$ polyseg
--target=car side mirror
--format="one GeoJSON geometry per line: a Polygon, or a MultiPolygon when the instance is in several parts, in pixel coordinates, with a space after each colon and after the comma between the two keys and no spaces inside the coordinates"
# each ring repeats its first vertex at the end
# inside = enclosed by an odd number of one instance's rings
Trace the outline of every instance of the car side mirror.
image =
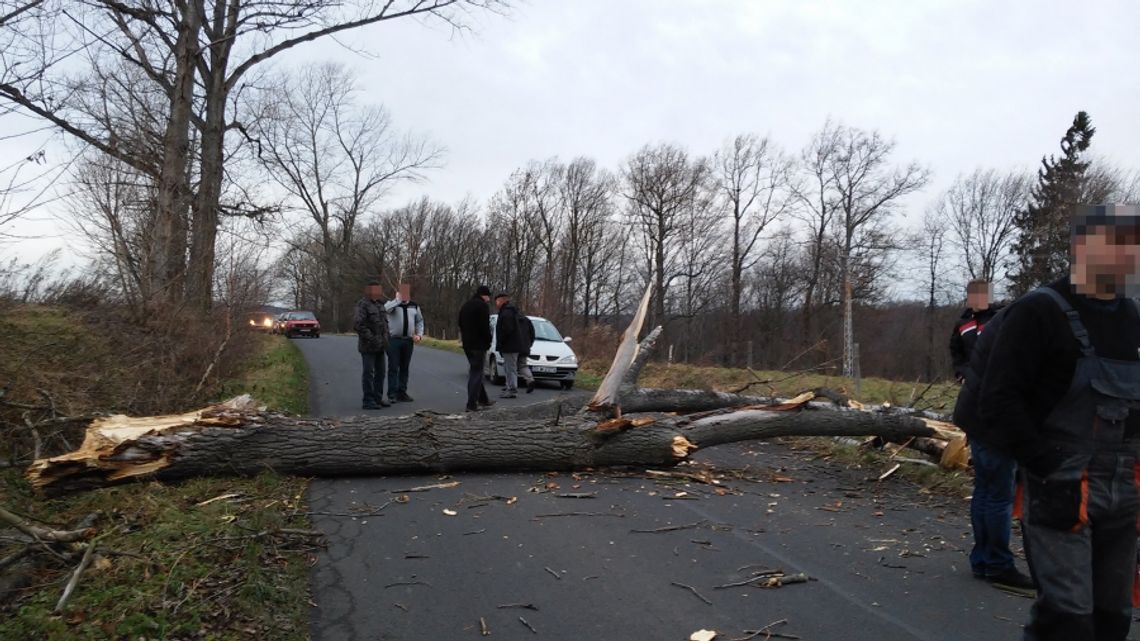
{"type": "Polygon", "coordinates": [[[563,338],[563,342],[566,343],[571,343],[572,341],[572,337],[568,336],[567,336],[563,338]]]}

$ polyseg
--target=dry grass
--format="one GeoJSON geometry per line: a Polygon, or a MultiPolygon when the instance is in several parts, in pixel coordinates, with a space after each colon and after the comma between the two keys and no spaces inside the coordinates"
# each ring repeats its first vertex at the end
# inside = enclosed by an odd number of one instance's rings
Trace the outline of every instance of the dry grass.
{"type": "MultiPolygon", "coordinates": [[[[309,529],[304,494],[307,480],[266,474],[252,479],[197,479],[177,484],[131,484],[50,500],[35,497],[17,467],[0,473],[0,504],[42,524],[67,529],[94,512],[103,552],[84,576],[64,613],[51,612],[78,557],[63,560],[40,553],[31,572],[21,572],[25,586],[0,598],[0,638],[7,640],[140,639],[276,639],[300,641],[307,638],[308,570],[314,543],[310,538],[281,533],[282,529],[309,529]],[[203,505],[202,501],[228,494],[236,495],[203,505]]],[[[8,456],[24,460],[29,454],[28,438],[18,429],[24,412],[37,421],[52,411],[40,389],[48,391],[57,413],[74,414],[111,410],[142,414],[175,412],[206,400],[250,392],[273,409],[303,413],[307,399],[307,371],[294,344],[254,333],[236,335],[202,390],[194,389],[217,349],[225,328],[202,319],[178,331],[168,327],[132,326],[115,318],[57,308],[22,306],[0,310],[0,343],[6,352],[0,360],[0,383],[10,382],[3,400],[45,407],[35,410],[0,406],[0,424],[8,456]]],[[[50,435],[44,431],[46,449],[59,450],[78,442],[82,422],[50,435]]],[[[0,538],[0,558],[21,546],[16,540],[0,538]]]]}
{"type": "MultiPolygon", "coordinates": [[[[710,389],[765,396],[792,397],[804,391],[820,388],[828,388],[865,403],[872,404],[888,403],[898,406],[915,406],[933,411],[947,413],[952,410],[958,391],[958,385],[949,382],[930,384],[894,381],[876,378],[862,379],[857,395],[854,381],[848,378],[805,372],[753,371],[747,369],[655,362],[649,364],[642,373],[640,382],[643,387],[710,389]]],[[[587,334],[585,341],[575,339],[574,348],[580,363],[577,386],[587,389],[597,388],[609,367],[612,351],[598,355],[596,350],[584,349],[592,343],[587,334]]],[[[431,347],[462,353],[459,341],[424,338],[424,344],[431,347]]]]}

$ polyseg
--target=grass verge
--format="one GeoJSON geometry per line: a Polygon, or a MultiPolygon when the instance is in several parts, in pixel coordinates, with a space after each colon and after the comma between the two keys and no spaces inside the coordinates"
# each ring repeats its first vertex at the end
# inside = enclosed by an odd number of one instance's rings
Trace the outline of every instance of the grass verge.
{"type": "Polygon", "coordinates": [[[17,473],[7,470],[6,486],[0,500],[14,511],[66,528],[92,513],[99,515],[96,526],[101,535],[92,562],[63,612],[52,612],[78,558],[48,561],[31,575],[31,584],[6,602],[0,621],[0,637],[7,640],[196,639],[254,639],[307,640],[307,571],[312,539],[282,534],[282,530],[308,528],[303,501],[306,480],[265,474],[252,479],[197,479],[173,485],[126,485],[48,501],[37,500],[17,473]],[[204,505],[210,498],[229,496],[204,505]]]}
{"type": "MultiPolygon", "coordinates": [[[[36,565],[22,568],[22,586],[0,598],[0,639],[48,641],[111,639],[213,640],[264,639],[302,641],[308,638],[308,571],[316,551],[304,499],[307,480],[265,473],[253,479],[205,478],[174,484],[132,484],[48,500],[36,497],[17,469],[0,472],[0,506],[50,527],[70,530],[87,515],[96,514],[95,553],[65,609],[57,614],[53,610],[85,547],[79,543],[62,558],[36,553],[36,565]]],[[[307,406],[307,369],[293,342],[250,333],[252,358],[243,372],[223,384],[218,395],[250,393],[276,411],[304,412],[307,406]]],[[[23,545],[12,539],[0,539],[0,559],[23,545]]]]}
{"type": "Polygon", "coordinates": [[[256,355],[239,377],[225,381],[221,387],[221,397],[228,398],[239,394],[248,393],[271,410],[294,414],[307,414],[309,407],[309,373],[302,354],[291,339],[260,333],[250,333],[248,339],[254,342],[256,355]]]}
{"type": "MultiPolygon", "coordinates": [[[[864,378],[860,383],[857,395],[853,379],[806,372],[752,371],[746,369],[671,363],[650,363],[641,374],[640,382],[643,387],[710,389],[721,391],[741,391],[744,387],[743,393],[770,396],[793,397],[804,391],[823,387],[838,391],[865,403],[876,404],[888,403],[899,406],[917,406],[938,412],[950,412],[957,397],[958,387],[955,383],[936,383],[931,385],[874,378],[864,378]]],[[[576,380],[576,386],[587,389],[597,389],[611,362],[604,360],[588,359],[581,361],[576,380]]],[[[447,340],[425,337],[422,344],[433,348],[462,353],[462,348],[457,340],[447,340]]]]}

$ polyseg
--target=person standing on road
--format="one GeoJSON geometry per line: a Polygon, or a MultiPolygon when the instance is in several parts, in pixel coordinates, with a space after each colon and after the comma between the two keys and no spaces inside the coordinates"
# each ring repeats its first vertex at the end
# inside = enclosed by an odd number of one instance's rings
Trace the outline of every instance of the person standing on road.
{"type": "Polygon", "coordinates": [[[496,348],[503,360],[504,374],[506,385],[500,398],[510,399],[517,397],[518,374],[518,366],[520,355],[525,359],[523,340],[520,330],[519,321],[519,314],[517,308],[511,304],[508,293],[500,293],[495,298],[495,302],[498,312],[495,333],[496,348]]]}
{"type": "Polygon", "coordinates": [[[967,308],[956,322],[950,338],[950,350],[956,380],[961,384],[964,379],[964,371],[969,365],[973,347],[985,326],[1002,307],[991,304],[991,285],[987,280],[976,279],[967,283],[967,308]]]}
{"type": "Polygon", "coordinates": [[[471,412],[479,411],[483,407],[488,407],[495,403],[488,398],[483,382],[483,368],[487,353],[491,345],[490,315],[488,305],[490,298],[490,289],[485,286],[480,286],[473,297],[462,306],[459,312],[458,321],[463,349],[469,364],[466,411],[471,412]]]}
{"type": "Polygon", "coordinates": [[[1110,205],[1082,208],[1071,227],[1070,275],[1019,299],[1005,312],[980,388],[979,409],[988,445],[1012,454],[1024,471],[1022,525],[1030,568],[1038,588],[1024,636],[1025,641],[1124,641],[1132,620],[1132,591],[1136,580],[1137,520],[1140,510],[1137,476],[1140,451],[1140,314],[1135,301],[1140,260],[1140,208],[1110,205]]]}
{"type": "Polygon", "coordinates": [[[390,337],[387,352],[388,360],[388,400],[393,403],[398,402],[411,402],[415,400],[407,394],[409,371],[414,345],[420,342],[424,333],[424,319],[418,304],[411,300],[410,289],[405,287],[403,291],[397,289],[392,299],[384,304],[390,337]]]}
{"type": "Polygon", "coordinates": [[[518,373],[526,382],[526,390],[528,394],[532,393],[535,388],[535,377],[529,365],[528,361],[530,353],[535,341],[535,331],[533,323],[526,314],[518,313],[518,322],[522,349],[519,354],[517,367],[518,373]]]}
{"type": "MultiPolygon", "coordinates": [[[[970,506],[971,524],[975,543],[969,555],[971,570],[975,578],[987,581],[996,587],[1032,595],[1034,588],[1032,579],[1016,567],[1013,553],[1010,547],[1015,489],[1016,464],[1013,458],[975,438],[979,422],[974,408],[955,408],[955,422],[968,433],[974,472],[974,483],[970,506]]],[[[959,397],[962,403],[976,404],[978,376],[985,372],[985,359],[972,359],[982,339],[983,329],[994,319],[1000,308],[990,304],[990,284],[983,280],[974,280],[967,284],[967,308],[955,325],[949,344],[957,381],[969,387],[960,392],[959,397]]],[[[1001,321],[993,321],[994,332],[1001,321]]],[[[988,343],[983,356],[988,355],[988,343]]]]}
{"type": "Polygon", "coordinates": [[[366,285],[365,294],[356,304],[354,315],[354,329],[358,336],[358,350],[361,354],[363,369],[362,373],[363,409],[370,410],[389,406],[384,397],[385,355],[389,338],[388,325],[382,303],[382,293],[380,283],[373,281],[366,285]]]}

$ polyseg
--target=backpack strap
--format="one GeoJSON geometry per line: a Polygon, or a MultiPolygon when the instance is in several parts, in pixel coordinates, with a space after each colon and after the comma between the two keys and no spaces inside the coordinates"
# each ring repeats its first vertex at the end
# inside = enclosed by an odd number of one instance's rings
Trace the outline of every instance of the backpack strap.
{"type": "Polygon", "coordinates": [[[1070,304],[1067,299],[1054,289],[1050,287],[1040,287],[1032,291],[1028,295],[1046,295],[1057,305],[1066,316],[1074,337],[1078,341],[1082,355],[1087,356],[1095,356],[1095,350],[1091,344],[1087,330],[1081,320],[1079,314],[1070,304]]]}

